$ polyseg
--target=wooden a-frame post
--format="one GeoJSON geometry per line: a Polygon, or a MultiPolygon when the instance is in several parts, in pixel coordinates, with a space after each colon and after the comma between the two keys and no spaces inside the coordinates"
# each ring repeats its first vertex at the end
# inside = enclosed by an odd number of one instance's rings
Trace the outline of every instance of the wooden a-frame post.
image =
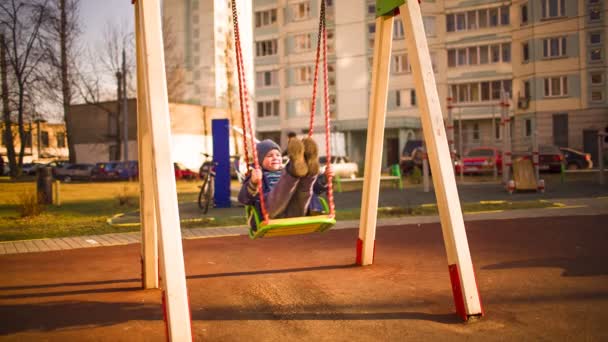
{"type": "Polygon", "coordinates": [[[438,204],[439,213],[448,261],[448,266],[457,313],[465,320],[483,314],[465,230],[463,216],[455,180],[454,171],[449,149],[444,122],[419,4],[417,0],[376,0],[377,13],[372,75],[365,171],[359,238],[357,245],[357,263],[361,265],[369,265],[373,262],[382,152],[390,60],[391,54],[393,17],[400,13],[403,22],[407,47],[417,94],[424,137],[433,176],[433,182],[438,204]]]}
{"type": "Polygon", "coordinates": [[[156,274],[159,268],[156,263],[157,251],[162,279],[163,301],[166,316],[167,338],[171,341],[192,341],[190,312],[189,308],[175,180],[170,148],[171,133],[161,25],[161,15],[160,0],[141,0],[135,1],[138,95],[138,137],[140,181],[141,190],[140,195],[142,226],[143,283],[145,288],[158,286],[156,274]]]}

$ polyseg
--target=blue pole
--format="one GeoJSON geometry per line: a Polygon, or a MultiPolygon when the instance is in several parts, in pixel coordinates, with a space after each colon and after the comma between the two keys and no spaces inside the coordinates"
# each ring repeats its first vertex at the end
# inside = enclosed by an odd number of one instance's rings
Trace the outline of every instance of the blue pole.
{"type": "Polygon", "coordinates": [[[213,150],[213,161],[218,164],[215,169],[216,170],[216,174],[214,186],[214,200],[216,208],[228,208],[231,206],[230,197],[230,172],[229,139],[229,119],[213,119],[212,124],[213,150]]]}

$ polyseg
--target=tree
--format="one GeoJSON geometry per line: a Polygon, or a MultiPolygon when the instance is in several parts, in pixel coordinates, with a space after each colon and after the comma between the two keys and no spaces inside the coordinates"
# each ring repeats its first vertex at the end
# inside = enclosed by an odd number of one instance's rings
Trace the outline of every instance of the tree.
{"type": "MultiPolygon", "coordinates": [[[[41,80],[37,77],[36,71],[43,61],[45,55],[41,45],[41,29],[48,17],[47,1],[5,0],[0,3],[0,31],[5,35],[4,47],[6,52],[7,70],[7,78],[14,92],[8,92],[9,102],[9,112],[16,112],[18,135],[21,143],[16,166],[11,172],[13,176],[17,176],[22,166],[26,143],[25,124],[25,114],[35,115],[36,103],[39,99],[37,86],[41,80]]],[[[5,128],[12,132],[12,127],[5,128]]]]}
{"type": "Polygon", "coordinates": [[[2,96],[2,107],[4,128],[2,132],[2,138],[5,142],[11,177],[17,177],[17,167],[15,155],[14,142],[12,132],[12,126],[11,113],[9,105],[8,80],[7,62],[6,53],[6,46],[4,34],[0,32],[0,68],[2,96]]]}

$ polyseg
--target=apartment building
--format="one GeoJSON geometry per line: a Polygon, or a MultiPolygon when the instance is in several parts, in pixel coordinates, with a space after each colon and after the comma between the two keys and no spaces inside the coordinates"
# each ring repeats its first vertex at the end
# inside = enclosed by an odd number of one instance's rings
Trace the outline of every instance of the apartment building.
{"type": "MultiPolygon", "coordinates": [[[[227,109],[229,105],[229,93],[233,94],[231,99],[238,109],[238,102],[234,102],[238,98],[237,75],[233,70],[235,62],[231,0],[184,0],[182,1],[163,1],[163,23],[167,26],[165,35],[172,41],[166,45],[165,57],[173,75],[168,75],[168,84],[181,88],[171,100],[179,102],[227,109]],[[231,76],[227,76],[229,71],[233,72],[231,76]],[[227,89],[230,83],[231,89],[227,89]]],[[[250,96],[255,95],[252,54],[253,38],[251,28],[251,0],[237,0],[241,41],[245,71],[250,96]]],[[[171,88],[168,94],[172,94],[171,88]]]]}
{"type": "MultiPolygon", "coordinates": [[[[447,117],[448,97],[452,99],[452,113],[456,123],[456,145],[466,149],[477,146],[503,146],[500,126],[501,95],[508,95],[508,113],[512,118],[512,136],[514,148],[527,149],[536,133],[539,143],[573,147],[593,153],[594,134],[608,124],[606,68],[606,49],[605,0],[536,0],[520,1],[464,0],[422,1],[421,8],[443,112],[447,117]]],[[[287,131],[306,132],[309,123],[320,0],[253,0],[256,88],[255,105],[259,136],[282,140],[287,131]]],[[[329,89],[333,130],[345,133],[347,152],[355,161],[364,159],[375,26],[375,0],[327,0],[327,18],[329,65],[329,89]]],[[[402,22],[398,17],[394,24],[383,167],[396,162],[407,140],[422,137],[416,96],[402,22]]],[[[317,114],[321,113],[321,101],[316,104],[317,114]]]]}
{"type": "MultiPolygon", "coordinates": [[[[24,163],[37,162],[48,162],[57,159],[67,159],[69,154],[67,144],[65,125],[62,123],[54,123],[43,120],[31,120],[24,125],[25,136],[24,159],[24,163]]],[[[7,159],[7,144],[4,133],[5,129],[4,125],[0,123],[0,131],[2,134],[0,141],[0,157],[4,156],[5,162],[7,159]]],[[[21,140],[19,137],[18,126],[14,123],[12,129],[13,142],[17,156],[21,147],[21,140]]]]}

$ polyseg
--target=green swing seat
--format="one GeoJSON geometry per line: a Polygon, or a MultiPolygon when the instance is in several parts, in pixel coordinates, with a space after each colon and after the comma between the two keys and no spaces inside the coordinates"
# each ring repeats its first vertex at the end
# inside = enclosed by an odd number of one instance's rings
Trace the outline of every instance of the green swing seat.
{"type": "Polygon", "coordinates": [[[328,205],[325,199],[319,198],[324,209],[324,214],[320,215],[298,217],[271,219],[266,222],[260,220],[260,216],[254,206],[245,206],[248,223],[252,216],[255,221],[257,230],[249,229],[249,235],[251,239],[255,239],[263,237],[283,236],[303,234],[318,232],[323,232],[333,227],[336,223],[335,218],[326,214],[329,212],[328,205]]]}

